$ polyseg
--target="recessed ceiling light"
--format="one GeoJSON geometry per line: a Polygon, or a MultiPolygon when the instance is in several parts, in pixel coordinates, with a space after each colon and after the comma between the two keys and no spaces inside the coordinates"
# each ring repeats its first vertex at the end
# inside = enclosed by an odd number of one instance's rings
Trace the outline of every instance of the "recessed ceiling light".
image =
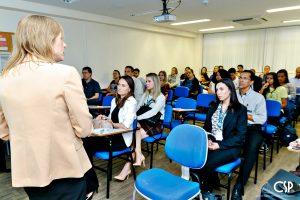
{"type": "Polygon", "coordinates": [[[201,29],[198,31],[202,32],[211,31],[217,30],[230,29],[235,28],[234,26],[227,26],[225,27],[220,27],[205,29],[201,29]]]}
{"type": "Polygon", "coordinates": [[[289,23],[300,22],[300,19],[296,19],[298,20],[288,20],[282,22],[284,23],[289,23]]]}
{"type": "Polygon", "coordinates": [[[272,9],[271,9],[265,11],[269,13],[277,12],[286,11],[300,9],[300,5],[296,5],[298,6],[285,7],[272,9]]]}
{"type": "Polygon", "coordinates": [[[192,24],[197,23],[207,22],[212,20],[209,19],[202,19],[200,20],[196,20],[190,21],[180,22],[170,24],[175,26],[178,25],[192,24]]]}

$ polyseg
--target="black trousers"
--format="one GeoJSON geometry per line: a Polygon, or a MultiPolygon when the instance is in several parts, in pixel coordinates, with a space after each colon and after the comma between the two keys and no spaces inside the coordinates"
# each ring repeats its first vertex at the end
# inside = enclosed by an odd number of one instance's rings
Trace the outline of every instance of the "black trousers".
{"type": "Polygon", "coordinates": [[[255,162],[257,158],[259,149],[264,139],[260,125],[256,125],[258,126],[248,126],[247,129],[247,133],[243,150],[243,153],[244,161],[241,167],[237,181],[237,183],[245,185],[247,182],[255,162]]]}
{"type": "Polygon", "coordinates": [[[0,138],[0,172],[2,171],[6,171],[6,165],[5,154],[4,147],[5,149],[4,140],[3,142],[0,138]]]}
{"type": "Polygon", "coordinates": [[[236,149],[222,150],[218,150],[210,151],[209,149],[207,159],[205,166],[201,169],[191,169],[191,173],[196,173],[200,179],[200,186],[203,191],[210,191],[211,193],[218,180],[218,176],[216,172],[215,171],[216,168],[220,166],[231,162],[237,159],[240,155],[240,148],[234,148],[236,149]]]}
{"type": "Polygon", "coordinates": [[[24,189],[28,196],[30,200],[85,200],[86,198],[86,183],[85,178],[66,178],[64,179],[58,179],[51,182],[48,186],[42,187],[24,187],[24,189]]]}

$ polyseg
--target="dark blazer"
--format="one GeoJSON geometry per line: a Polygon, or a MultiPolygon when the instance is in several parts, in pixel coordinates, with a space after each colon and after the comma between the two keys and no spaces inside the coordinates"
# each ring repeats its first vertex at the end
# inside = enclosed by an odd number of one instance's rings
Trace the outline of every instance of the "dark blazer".
{"type": "MultiPolygon", "coordinates": [[[[247,111],[246,107],[241,104],[239,104],[237,110],[236,108],[233,112],[232,110],[228,110],[223,123],[223,140],[221,141],[217,141],[220,147],[220,150],[225,149],[232,149],[237,148],[238,151],[242,146],[243,146],[246,134],[247,128],[247,111]]],[[[213,103],[208,111],[204,127],[203,127],[206,131],[211,132],[212,128],[212,124],[211,119],[219,104],[217,103],[213,103]]]]}

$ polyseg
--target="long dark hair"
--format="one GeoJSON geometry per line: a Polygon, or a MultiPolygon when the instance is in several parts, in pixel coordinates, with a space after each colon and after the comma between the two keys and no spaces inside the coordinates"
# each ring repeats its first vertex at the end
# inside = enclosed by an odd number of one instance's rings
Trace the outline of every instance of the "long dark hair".
{"type": "MultiPolygon", "coordinates": [[[[272,76],[273,78],[273,86],[274,90],[272,91],[275,91],[277,87],[278,87],[280,86],[277,75],[275,72],[271,72],[266,75],[268,78],[268,76],[272,76]]],[[[270,92],[270,84],[263,92],[263,96],[266,97],[266,94],[270,92]]]]}
{"type": "Polygon", "coordinates": [[[117,108],[122,108],[124,105],[126,101],[130,96],[134,96],[134,87],[135,87],[133,79],[129,76],[124,76],[120,77],[120,80],[123,79],[126,81],[130,89],[129,93],[122,99],[121,98],[121,97],[117,92],[115,100],[116,104],[119,107],[117,108]]]}
{"type": "MultiPolygon", "coordinates": [[[[204,78],[206,81],[210,81],[210,80],[207,74],[205,73],[206,74],[201,74],[204,78]]],[[[200,78],[201,78],[201,77],[200,76],[200,78]]]]}
{"type": "Polygon", "coordinates": [[[279,73],[283,73],[285,77],[285,79],[284,83],[289,83],[288,73],[287,70],[283,69],[280,69],[277,73],[277,77],[279,73]]]}
{"type": "MultiPolygon", "coordinates": [[[[231,79],[229,78],[222,78],[222,79],[218,81],[216,85],[217,87],[217,84],[222,83],[226,85],[230,91],[230,102],[228,107],[228,111],[229,110],[233,111],[240,108],[241,106],[241,105],[238,100],[236,93],[235,87],[231,79]]],[[[220,103],[220,101],[217,97],[215,102],[220,103]]],[[[217,93],[217,90],[216,91],[217,93]]]]}

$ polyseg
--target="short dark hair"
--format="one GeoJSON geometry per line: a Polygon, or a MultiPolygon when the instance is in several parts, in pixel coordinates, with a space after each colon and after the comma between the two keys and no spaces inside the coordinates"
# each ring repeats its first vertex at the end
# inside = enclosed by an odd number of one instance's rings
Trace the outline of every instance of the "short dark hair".
{"type": "Polygon", "coordinates": [[[127,68],[131,69],[132,73],[134,70],[135,69],[131,66],[126,66],[125,69],[127,68]]]}
{"type": "Polygon", "coordinates": [[[251,81],[253,81],[255,76],[254,72],[250,70],[245,70],[241,73],[250,73],[250,77],[251,81]]]}
{"type": "Polygon", "coordinates": [[[236,73],[236,69],[234,68],[230,68],[228,71],[228,73],[236,73]]]}
{"type": "Polygon", "coordinates": [[[82,69],[83,72],[85,70],[89,72],[90,73],[92,73],[92,69],[88,66],[84,67],[82,69]]]}
{"type": "Polygon", "coordinates": [[[132,71],[137,71],[139,74],[140,72],[141,71],[137,68],[136,68],[132,71]]]}
{"type": "Polygon", "coordinates": [[[240,64],[236,67],[240,67],[244,68],[242,64],[240,64]]]}

